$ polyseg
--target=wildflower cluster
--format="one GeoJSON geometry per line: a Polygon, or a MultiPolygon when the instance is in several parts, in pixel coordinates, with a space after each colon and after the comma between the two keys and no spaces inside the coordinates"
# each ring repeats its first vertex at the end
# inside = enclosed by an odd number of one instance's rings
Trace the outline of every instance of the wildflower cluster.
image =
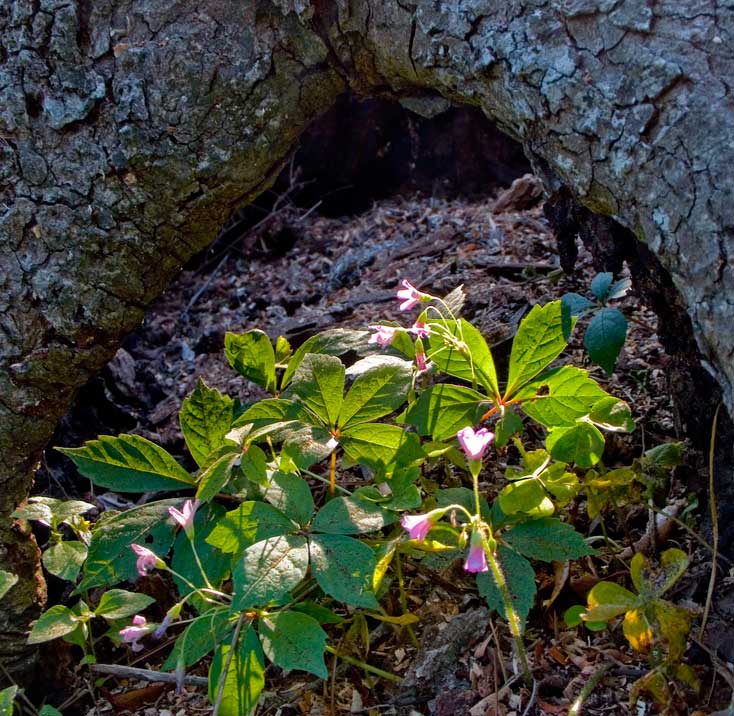
{"type": "MultiPolygon", "coordinates": [[[[50,609],[32,629],[33,642],[62,636],[84,648],[94,639],[89,622],[98,616],[115,625],[110,634],[136,652],[172,631],[177,642],[161,668],[174,671],[180,687],[187,669],[212,651],[210,694],[222,704],[237,704],[231,715],[252,713],[264,684],[266,658],[284,669],[304,669],[326,678],[325,651],[341,654],[327,643],[327,636],[361,620],[384,619],[385,592],[404,588],[402,579],[387,579],[403,559],[419,559],[436,550],[459,559],[491,607],[507,618],[524,676],[529,677],[522,632],[536,590],[530,558],[562,561],[593,553],[583,537],[554,514],[583,489],[576,472],[599,465],[605,443],[601,430],[630,430],[633,425],[627,404],[608,394],[584,370],[570,366],[548,369],[564,349],[573,322],[558,301],[534,307],[518,328],[502,389],[490,348],[477,328],[460,316],[464,292],[459,288],[444,297],[434,296],[403,280],[397,294],[401,311],[421,310],[409,326],[370,323],[370,332],[337,329],[314,336],[294,350],[282,336],[275,344],[260,330],[226,334],[224,351],[232,367],[271,396],[245,407],[200,382],[179,413],[183,435],[198,469],[193,476],[160,447],[138,435],[102,436],[80,448],[62,449],[96,485],[121,492],[187,492],[185,501],[160,499],[102,519],[93,530],[76,593],[150,577],[157,570],[179,593],[158,623],[143,613],[154,601],[143,594],[110,588],[93,611],[84,603],[50,609]],[[495,461],[485,461],[490,449],[501,451],[514,439],[523,464],[508,467],[497,498],[490,507],[480,488],[481,473],[498,480],[495,461]],[[446,487],[420,477],[440,459],[469,487],[446,487]],[[547,433],[545,449],[526,452],[521,441],[525,420],[536,421],[547,433]],[[359,465],[366,480],[353,490],[340,480],[340,471],[359,465]],[[247,684],[237,677],[246,664],[247,684]]],[[[408,625],[416,616],[400,612],[387,617],[408,625]]],[[[397,678],[356,660],[365,670],[397,678]]],[[[407,604],[403,594],[390,604],[407,604]]]]}

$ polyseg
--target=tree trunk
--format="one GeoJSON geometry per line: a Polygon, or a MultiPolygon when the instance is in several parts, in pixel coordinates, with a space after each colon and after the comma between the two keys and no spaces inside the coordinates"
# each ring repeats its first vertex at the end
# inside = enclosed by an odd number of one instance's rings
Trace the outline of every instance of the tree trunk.
{"type": "Polygon", "coordinates": [[[22,527],[8,517],[25,497],[42,450],[75,391],[112,356],[122,335],[140,322],[144,310],[189,257],[210,242],[229,213],[269,186],[305,126],[349,87],[360,94],[393,97],[429,114],[449,101],[477,106],[522,144],[552,191],[564,186],[590,211],[612,217],[646,243],[672,277],[710,370],[715,374],[730,412],[734,406],[734,336],[728,324],[734,293],[734,217],[727,201],[734,147],[730,78],[734,69],[734,2],[727,0],[419,0],[401,4],[388,0],[176,0],[1,0],[0,13],[0,377],[0,568],[18,570],[24,577],[5,599],[0,618],[0,660],[20,671],[32,656],[23,646],[23,632],[40,609],[43,593],[37,550],[22,527]]]}

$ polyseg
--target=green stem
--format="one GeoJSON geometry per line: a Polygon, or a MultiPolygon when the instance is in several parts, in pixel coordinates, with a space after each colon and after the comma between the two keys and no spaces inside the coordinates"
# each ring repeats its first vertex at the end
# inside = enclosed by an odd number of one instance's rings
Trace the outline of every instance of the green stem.
{"type": "Polygon", "coordinates": [[[197,565],[204,580],[206,587],[211,590],[215,590],[213,586],[210,582],[202,564],[196,548],[193,536],[189,540],[191,547],[192,551],[197,565]]]}
{"type": "Polygon", "coordinates": [[[511,634],[514,640],[517,654],[521,664],[522,676],[526,686],[531,687],[532,679],[523,642],[521,625],[519,617],[512,602],[505,576],[499,563],[484,534],[482,532],[482,543],[490,569],[503,601],[511,634]]]}
{"type": "MultiPolygon", "coordinates": [[[[398,550],[395,550],[394,560],[396,575],[398,580],[399,594],[399,600],[402,613],[404,614],[408,612],[407,598],[406,596],[404,579],[400,555],[398,550]]],[[[417,648],[420,646],[414,630],[410,624],[406,624],[405,628],[413,645],[417,648]]]]}
{"type": "MultiPolygon", "coordinates": [[[[330,480],[307,469],[302,468],[301,471],[302,472],[319,481],[325,484],[330,485],[330,480]]],[[[345,488],[337,484],[335,486],[336,490],[346,495],[351,495],[351,493],[345,488]]]]}
{"type": "Polygon", "coordinates": [[[324,649],[328,652],[348,663],[358,667],[362,669],[366,672],[370,673],[397,684],[401,683],[402,681],[401,677],[373,666],[339,651],[333,647],[327,645],[324,649]]]}

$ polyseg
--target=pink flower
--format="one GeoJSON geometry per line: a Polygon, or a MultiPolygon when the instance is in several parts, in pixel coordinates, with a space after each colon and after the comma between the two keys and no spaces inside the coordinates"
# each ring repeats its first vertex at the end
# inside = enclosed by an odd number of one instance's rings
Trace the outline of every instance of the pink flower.
{"type": "Polygon", "coordinates": [[[485,551],[483,547],[480,532],[474,531],[471,536],[470,549],[468,556],[464,564],[464,569],[468,572],[472,573],[487,572],[488,568],[485,551]]]}
{"type": "Polygon", "coordinates": [[[131,544],[131,548],[138,557],[136,564],[137,569],[140,576],[146,576],[156,569],[166,566],[152,551],[143,546],[136,544],[131,544]]]}
{"type": "Polygon", "coordinates": [[[419,372],[426,371],[427,369],[427,364],[426,355],[423,351],[418,351],[415,356],[416,367],[419,372]]]}
{"type": "Polygon", "coordinates": [[[424,540],[432,526],[432,522],[428,515],[424,514],[414,515],[410,515],[404,514],[401,520],[401,526],[408,532],[410,539],[424,540]]]}
{"type": "Polygon", "coordinates": [[[404,288],[397,292],[397,298],[403,301],[399,307],[401,311],[408,310],[421,303],[426,295],[417,290],[411,283],[404,279],[401,284],[404,288]]]}
{"type": "Polygon", "coordinates": [[[184,503],[183,507],[181,511],[174,507],[169,507],[168,511],[170,516],[180,525],[189,537],[193,536],[193,524],[196,511],[200,503],[198,499],[193,501],[188,498],[184,503]]]}
{"type": "Polygon", "coordinates": [[[469,460],[481,460],[487,448],[494,438],[494,434],[485,428],[481,428],[476,431],[471,427],[467,427],[457,432],[457,437],[459,442],[466,455],[469,460]]]}
{"type": "Polygon", "coordinates": [[[368,344],[376,343],[384,348],[390,345],[394,339],[398,329],[399,328],[380,324],[370,324],[368,327],[372,330],[378,331],[373,335],[369,337],[368,344]]]}
{"type": "Polygon", "coordinates": [[[147,625],[145,617],[137,614],[133,619],[133,625],[120,630],[119,633],[122,638],[123,642],[130,644],[132,650],[136,652],[140,651],[144,648],[139,642],[139,640],[151,633],[154,629],[154,625],[147,625]]]}
{"type": "Polygon", "coordinates": [[[425,338],[429,337],[431,333],[431,329],[428,325],[421,321],[416,321],[413,325],[408,331],[414,334],[419,338],[425,338]]]}

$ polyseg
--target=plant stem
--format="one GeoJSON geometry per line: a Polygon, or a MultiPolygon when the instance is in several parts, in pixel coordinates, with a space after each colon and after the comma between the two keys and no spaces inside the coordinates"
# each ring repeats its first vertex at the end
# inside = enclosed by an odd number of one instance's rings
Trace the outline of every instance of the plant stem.
{"type": "Polygon", "coordinates": [[[213,707],[212,716],[217,716],[220,708],[223,696],[227,673],[231,663],[239,636],[242,625],[245,619],[245,613],[241,612],[235,627],[229,651],[225,662],[224,667],[219,679],[215,701],[213,707]]]}
{"type": "Polygon", "coordinates": [[[191,547],[192,551],[197,565],[204,580],[205,584],[208,589],[213,590],[214,588],[210,582],[202,564],[196,548],[195,543],[193,537],[189,540],[191,547]]]}
{"type": "MultiPolygon", "coordinates": [[[[330,480],[307,469],[302,468],[301,471],[302,472],[319,481],[326,484],[330,484],[330,480]]],[[[335,485],[335,489],[346,495],[351,495],[351,493],[345,488],[339,485],[335,485]]]]}
{"type": "Polygon", "coordinates": [[[505,576],[499,563],[484,534],[482,534],[482,544],[493,576],[502,598],[510,630],[514,640],[518,657],[520,661],[523,679],[527,687],[531,687],[533,682],[532,676],[530,672],[522,637],[522,631],[519,617],[512,603],[505,576]]]}
{"type": "Polygon", "coordinates": [[[369,673],[373,674],[394,683],[402,683],[402,678],[396,675],[378,668],[341,652],[328,645],[324,648],[328,652],[348,663],[358,667],[369,673]]]}
{"type": "Polygon", "coordinates": [[[336,451],[334,450],[331,454],[330,464],[329,485],[329,493],[332,497],[334,495],[336,487],[335,478],[336,480],[336,451]]]}
{"type": "MultiPolygon", "coordinates": [[[[403,574],[400,554],[398,550],[395,550],[394,558],[396,575],[398,579],[399,593],[399,597],[402,613],[405,614],[408,610],[407,600],[405,590],[405,586],[403,574]]],[[[405,626],[411,641],[416,648],[419,648],[419,643],[415,633],[411,625],[407,624],[405,626]]]]}

